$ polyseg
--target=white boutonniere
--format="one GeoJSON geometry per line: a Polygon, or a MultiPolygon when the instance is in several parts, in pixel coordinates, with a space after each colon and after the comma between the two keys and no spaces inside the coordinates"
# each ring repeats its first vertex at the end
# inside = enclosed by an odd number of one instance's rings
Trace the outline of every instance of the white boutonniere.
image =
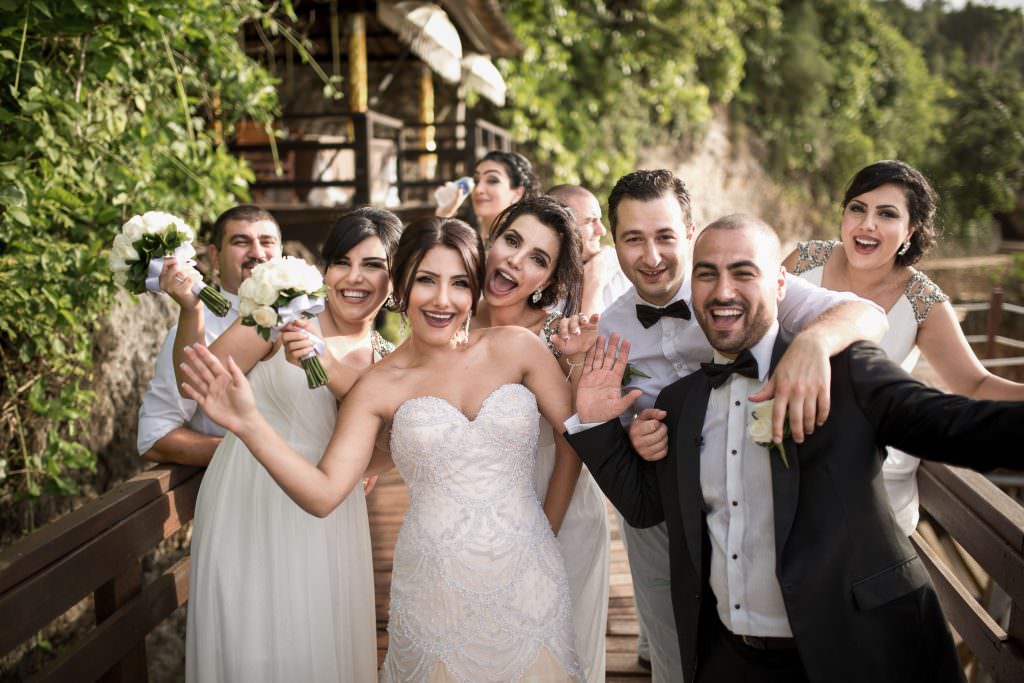
{"type": "MultiPolygon", "coordinates": [[[[772,442],[772,417],[774,398],[756,405],[751,414],[751,419],[748,424],[748,434],[753,442],[768,449],[769,453],[777,451],[785,467],[789,468],[787,456],[784,444],[772,442]]],[[[791,433],[788,419],[784,424],[784,438],[789,437],[791,433]]]]}

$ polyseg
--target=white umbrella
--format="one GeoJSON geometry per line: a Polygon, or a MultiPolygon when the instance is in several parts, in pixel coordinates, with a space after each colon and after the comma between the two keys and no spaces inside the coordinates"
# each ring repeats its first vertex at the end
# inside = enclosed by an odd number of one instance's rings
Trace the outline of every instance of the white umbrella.
{"type": "Polygon", "coordinates": [[[489,57],[479,54],[468,54],[462,60],[463,85],[467,88],[477,92],[499,106],[505,106],[506,84],[502,76],[489,57]]]}
{"type": "Polygon", "coordinates": [[[380,2],[378,6],[378,17],[385,26],[397,33],[400,39],[409,46],[410,50],[420,58],[444,79],[452,83],[458,83],[461,77],[462,45],[456,27],[452,24],[444,10],[432,3],[415,0],[408,0],[395,3],[380,2]]]}

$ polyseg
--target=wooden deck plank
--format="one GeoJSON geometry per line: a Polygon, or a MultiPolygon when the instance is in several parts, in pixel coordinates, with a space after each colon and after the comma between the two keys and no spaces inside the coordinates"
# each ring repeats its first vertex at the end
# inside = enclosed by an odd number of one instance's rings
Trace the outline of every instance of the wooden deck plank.
{"type": "MultiPolygon", "coordinates": [[[[609,507],[609,517],[612,534],[609,615],[607,630],[607,682],[638,683],[650,680],[650,674],[637,665],[636,648],[637,624],[633,591],[626,554],[615,517],[609,507]]],[[[396,471],[381,476],[376,488],[367,499],[373,548],[378,629],[378,660],[382,663],[387,647],[387,619],[389,607],[391,570],[394,556],[394,545],[408,505],[408,497],[406,488],[396,471]]]]}

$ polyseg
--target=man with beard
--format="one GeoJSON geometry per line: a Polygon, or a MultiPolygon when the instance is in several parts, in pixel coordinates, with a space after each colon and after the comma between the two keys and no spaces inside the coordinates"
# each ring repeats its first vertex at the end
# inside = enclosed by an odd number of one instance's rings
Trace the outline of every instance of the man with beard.
{"type": "MultiPolygon", "coordinates": [[[[180,311],[178,324],[168,332],[158,356],[153,377],[140,407],[137,442],[138,451],[145,459],[155,462],[203,466],[208,464],[224,433],[222,429],[206,417],[193,401],[181,397],[175,379],[173,351],[175,337],[179,328],[195,329],[208,346],[238,318],[238,288],[255,266],[267,260],[281,256],[281,238],[279,225],[268,211],[253,205],[238,205],[222,213],[214,223],[211,243],[208,248],[210,260],[219,276],[222,292],[231,303],[231,310],[223,317],[206,315],[201,301],[193,295],[193,306],[180,311]]],[[[174,259],[167,259],[161,276],[163,285],[170,279],[184,277],[174,259]]]]}
{"type": "Polygon", "coordinates": [[[964,681],[953,642],[925,568],[891,514],[880,471],[887,444],[926,458],[982,469],[1024,466],[1017,452],[1004,446],[1024,440],[1024,402],[973,401],[926,388],[885,357],[883,350],[867,342],[856,343],[830,359],[830,417],[805,439],[769,438],[749,397],[765,382],[790,343],[775,318],[787,286],[778,239],[767,223],[737,214],[712,223],[695,241],[691,302],[698,323],[715,350],[713,362],[662,390],[653,412],[666,448],[639,458],[617,418],[641,393],[636,389],[623,396],[620,384],[630,346],[625,340],[616,355],[617,335],[605,350],[603,337],[587,355],[576,398],[578,417],[567,423],[569,438],[603,490],[631,524],[643,527],[666,522],[671,540],[672,597],[685,678],[693,682],[742,681],[763,682],[964,681]]]}
{"type": "MultiPolygon", "coordinates": [[[[616,333],[632,341],[626,384],[643,392],[635,404],[643,418],[665,386],[699,369],[701,363],[712,359],[712,349],[690,312],[689,246],[695,229],[692,219],[690,196],[683,182],[669,170],[638,170],[617,180],[608,201],[610,224],[620,267],[633,286],[602,313],[598,331],[606,337],[616,333]]],[[[777,396],[774,428],[780,437],[787,408],[794,436],[800,440],[828,415],[828,358],[857,339],[880,339],[888,327],[881,309],[853,295],[828,291],[791,277],[786,298],[779,304],[779,321],[783,329],[797,337],[760,397],[777,396]]],[[[653,683],[677,683],[682,666],[670,593],[669,540],[665,524],[641,529],[620,523],[627,549],[641,631],[648,640],[653,683]]],[[[630,410],[620,417],[628,425],[635,415],[630,410]]],[[[574,365],[582,362],[582,356],[567,359],[574,365]]],[[[637,648],[644,655],[642,639],[637,648]]]]}

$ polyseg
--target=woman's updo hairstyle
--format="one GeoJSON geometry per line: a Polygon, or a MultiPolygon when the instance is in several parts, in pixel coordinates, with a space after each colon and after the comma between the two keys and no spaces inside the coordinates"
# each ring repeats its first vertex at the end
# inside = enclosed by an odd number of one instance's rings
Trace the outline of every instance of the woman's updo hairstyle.
{"type": "Polygon", "coordinates": [[[934,221],[938,203],[938,196],[925,176],[910,165],[898,160],[883,160],[870,165],[860,170],[852,179],[846,191],[841,205],[844,210],[850,201],[860,195],[887,184],[895,184],[902,188],[907,201],[910,225],[913,229],[909,248],[902,254],[896,254],[895,263],[901,266],[912,266],[936,243],[936,232],[934,221]]]}
{"type": "Polygon", "coordinates": [[[537,196],[541,193],[539,180],[533,169],[531,162],[524,155],[514,152],[490,151],[479,160],[477,164],[487,161],[501,163],[505,168],[509,177],[511,188],[524,188],[523,199],[537,196]]]}
{"type": "Polygon", "coordinates": [[[539,300],[535,303],[530,296],[527,300],[527,305],[536,309],[548,308],[561,301],[562,305],[561,313],[568,318],[578,312],[581,304],[583,273],[581,240],[572,211],[551,197],[542,195],[524,199],[509,206],[496,217],[489,238],[492,245],[517,219],[525,215],[530,215],[555,232],[559,239],[560,249],[552,274],[551,284],[545,287],[539,300]]]}
{"type": "Polygon", "coordinates": [[[403,313],[407,311],[410,294],[415,280],[414,276],[427,252],[433,247],[440,246],[453,249],[459,254],[467,274],[472,297],[472,313],[476,313],[484,279],[484,249],[479,233],[462,220],[452,218],[430,217],[413,221],[405,227],[398,244],[391,273],[396,310],[403,313]]]}
{"type": "Polygon", "coordinates": [[[401,221],[396,215],[385,209],[370,207],[362,207],[343,215],[334,223],[321,249],[320,257],[321,265],[325,270],[345,256],[350,250],[369,237],[377,237],[381,241],[387,256],[387,263],[390,273],[393,263],[393,258],[402,232],[401,221]]]}

